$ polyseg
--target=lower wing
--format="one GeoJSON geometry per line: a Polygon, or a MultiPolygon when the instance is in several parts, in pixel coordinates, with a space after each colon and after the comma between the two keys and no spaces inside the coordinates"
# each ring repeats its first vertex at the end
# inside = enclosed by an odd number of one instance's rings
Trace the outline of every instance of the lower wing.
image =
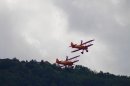
{"type": "Polygon", "coordinates": [[[81,50],[79,49],[77,50],[72,51],[70,52],[75,52],[81,50]]]}
{"type": "Polygon", "coordinates": [[[72,62],[74,63],[80,61],[78,60],[74,61],[72,62]]]}

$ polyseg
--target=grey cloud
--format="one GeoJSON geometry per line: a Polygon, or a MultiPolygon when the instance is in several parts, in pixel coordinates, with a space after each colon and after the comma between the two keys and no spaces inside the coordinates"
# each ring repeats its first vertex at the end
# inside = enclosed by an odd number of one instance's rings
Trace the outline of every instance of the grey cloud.
{"type": "MultiPolygon", "coordinates": [[[[130,42],[129,38],[130,36],[129,34],[130,30],[129,21],[130,23],[130,19],[129,1],[127,0],[123,1],[119,0],[117,2],[115,1],[103,1],[89,0],[85,0],[77,1],[79,0],[75,0],[73,1],[60,1],[55,2],[56,6],[60,9],[66,14],[68,22],[68,32],[74,32],[78,34],[84,34],[85,37],[90,36],[92,36],[96,38],[95,41],[97,40],[101,40],[107,48],[109,51],[109,55],[108,52],[105,52],[100,49],[99,49],[103,55],[97,55],[96,58],[95,57],[91,57],[97,59],[98,62],[94,63],[93,65],[97,64],[96,63],[100,66],[100,65],[104,65],[101,67],[94,67],[99,70],[99,68],[104,69],[104,71],[107,71],[108,70],[114,73],[130,74],[127,72],[129,71],[130,73],[130,70],[128,66],[130,58],[129,60],[130,53],[129,55],[130,48],[129,46],[130,42]],[[100,59],[101,57],[101,61],[98,60],[98,58],[100,59]],[[104,58],[99,56],[103,56],[104,54],[104,58]],[[106,58],[107,60],[103,59],[106,58]],[[114,60],[109,60],[112,59],[114,60]],[[106,57],[105,55],[106,53],[106,57]]],[[[92,54],[96,54],[98,53],[94,53],[92,54]]],[[[97,45],[98,46],[101,44],[97,45]]]]}
{"type": "Polygon", "coordinates": [[[10,2],[3,0],[0,3],[0,41],[1,39],[0,46],[0,58],[11,58],[16,57],[21,60],[27,60],[34,59],[39,60],[44,59],[42,60],[47,60],[52,63],[54,63],[56,58],[64,60],[66,55],[72,57],[80,54],[80,52],[72,53],[71,52],[72,49],[68,47],[71,41],[74,41],[79,43],[82,38],[85,42],[89,38],[95,38],[94,46],[90,48],[89,53],[86,53],[79,58],[80,61],[77,63],[88,67],[93,70],[93,69],[105,71],[118,74],[129,74],[130,70],[128,66],[129,64],[129,52],[130,48],[129,47],[130,42],[129,39],[129,5],[127,0],[126,1],[112,2],[114,0],[108,1],[84,0],[80,1],[76,0],[72,1],[64,0],[66,1],[57,1],[59,0],[51,1],[53,0],[45,1],[47,0],[41,1],[26,1],[26,2],[19,0],[12,2],[10,2]]]}
{"type": "Polygon", "coordinates": [[[28,21],[29,21],[30,12],[26,11],[28,10],[23,10],[23,8],[17,5],[12,6],[12,9],[6,1],[1,2],[1,4],[3,4],[2,8],[0,7],[0,36],[0,58],[13,58],[15,57],[20,59],[21,60],[25,60],[36,59],[37,57],[42,58],[42,56],[38,51],[36,48],[29,44],[23,35],[23,31],[24,32],[26,28],[22,28],[26,26],[28,21]]]}
{"type": "Polygon", "coordinates": [[[0,2],[3,7],[0,7],[0,13],[1,11],[0,18],[0,32],[1,30],[0,39],[1,40],[0,47],[0,58],[11,58],[15,57],[21,60],[26,60],[35,59],[39,61],[40,60],[47,60],[51,62],[52,63],[54,63],[56,58],[60,57],[63,58],[65,53],[60,53],[62,45],[62,42],[60,42],[60,39],[63,39],[56,36],[60,34],[62,35],[62,28],[61,30],[60,26],[64,25],[59,22],[61,18],[58,16],[60,15],[50,1],[46,0],[42,1],[26,1],[26,2],[19,0],[9,2],[4,0],[0,2]],[[60,30],[56,31],[58,27],[59,29],[60,30]]]}

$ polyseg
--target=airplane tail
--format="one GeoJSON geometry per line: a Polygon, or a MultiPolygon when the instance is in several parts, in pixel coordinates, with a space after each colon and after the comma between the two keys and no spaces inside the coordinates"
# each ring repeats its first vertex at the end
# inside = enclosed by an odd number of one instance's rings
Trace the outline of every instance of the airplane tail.
{"type": "Polygon", "coordinates": [[[74,47],[75,45],[74,46],[73,42],[71,42],[70,47],[74,47]]]}
{"type": "Polygon", "coordinates": [[[56,63],[59,63],[59,61],[60,60],[56,59],[56,63]]]}

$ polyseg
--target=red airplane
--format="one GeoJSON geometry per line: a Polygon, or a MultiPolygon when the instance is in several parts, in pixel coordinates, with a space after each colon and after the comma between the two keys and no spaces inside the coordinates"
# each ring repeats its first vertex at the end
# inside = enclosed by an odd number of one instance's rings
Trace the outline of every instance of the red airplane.
{"type": "Polygon", "coordinates": [[[68,56],[66,56],[66,60],[64,61],[58,61],[60,60],[56,59],[56,64],[57,62],[58,66],[62,67],[65,66],[66,67],[67,65],[70,69],[71,66],[73,68],[75,66],[73,66],[75,62],[78,62],[80,60],[71,61],[71,60],[80,56],[80,55],[73,57],[68,59],[68,56]],[[60,66],[61,65],[63,66],[60,66]]]}
{"type": "Polygon", "coordinates": [[[86,44],[91,42],[95,40],[90,40],[84,43],[83,42],[81,39],[81,44],[79,45],[75,44],[74,45],[72,41],[70,45],[72,45],[68,47],[70,47],[78,49],[70,52],[75,52],[80,50],[84,50],[80,53],[84,54],[83,53],[85,49],[87,53],[88,51],[88,47],[92,46],[93,44],[86,45],[86,44]]]}

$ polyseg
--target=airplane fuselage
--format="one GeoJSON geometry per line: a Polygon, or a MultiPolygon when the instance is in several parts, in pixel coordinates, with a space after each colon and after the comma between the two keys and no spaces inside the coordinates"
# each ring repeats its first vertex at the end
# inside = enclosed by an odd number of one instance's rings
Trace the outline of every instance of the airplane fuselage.
{"type": "Polygon", "coordinates": [[[84,49],[88,48],[86,46],[76,45],[73,47],[72,48],[84,49]]]}
{"type": "Polygon", "coordinates": [[[65,61],[60,61],[59,64],[68,65],[73,65],[73,62],[65,61]]]}

